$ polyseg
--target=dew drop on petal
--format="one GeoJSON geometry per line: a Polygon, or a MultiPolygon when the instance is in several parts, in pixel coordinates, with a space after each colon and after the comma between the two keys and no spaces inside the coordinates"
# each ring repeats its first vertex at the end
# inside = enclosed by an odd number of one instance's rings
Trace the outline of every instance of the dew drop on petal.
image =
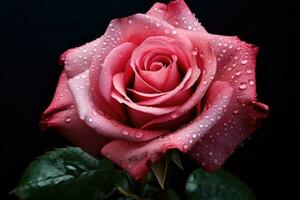
{"type": "Polygon", "coordinates": [[[125,136],[129,135],[129,132],[127,130],[123,130],[122,129],[121,134],[125,136]]]}
{"type": "Polygon", "coordinates": [[[198,54],[198,50],[199,49],[195,48],[192,50],[192,55],[196,56],[198,54]]]}
{"type": "Polygon", "coordinates": [[[245,82],[241,82],[239,86],[240,91],[241,90],[245,90],[247,87],[247,83],[245,82]]]}
{"type": "Polygon", "coordinates": [[[255,81],[252,79],[250,80],[249,81],[249,85],[254,85],[255,81]]]}
{"type": "Polygon", "coordinates": [[[141,138],[145,135],[141,132],[137,132],[135,136],[137,138],[141,138]]]}
{"type": "Polygon", "coordinates": [[[65,122],[69,123],[70,122],[72,121],[71,117],[66,117],[65,122]]]}
{"type": "Polygon", "coordinates": [[[133,21],[129,19],[128,22],[130,24],[134,23],[133,22],[133,21]]]}
{"type": "Polygon", "coordinates": [[[240,111],[238,109],[237,109],[232,112],[236,114],[240,111]]]}
{"type": "Polygon", "coordinates": [[[248,63],[248,60],[242,60],[241,63],[242,64],[244,65],[248,63]]]}
{"type": "Polygon", "coordinates": [[[241,71],[239,71],[234,74],[237,76],[241,75],[241,71]]]}
{"type": "Polygon", "coordinates": [[[253,73],[252,72],[252,70],[249,69],[245,71],[248,73],[249,74],[253,73]]]}

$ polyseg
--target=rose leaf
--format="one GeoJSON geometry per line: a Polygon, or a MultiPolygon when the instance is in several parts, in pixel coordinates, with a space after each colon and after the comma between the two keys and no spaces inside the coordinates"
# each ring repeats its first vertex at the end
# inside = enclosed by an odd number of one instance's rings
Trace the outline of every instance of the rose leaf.
{"type": "Polygon", "coordinates": [[[226,171],[221,169],[214,173],[210,173],[206,171],[201,168],[196,169],[198,170],[193,171],[187,179],[186,188],[187,200],[203,200],[201,199],[209,200],[256,200],[254,193],[248,188],[246,184],[239,180],[238,178],[226,171]]]}
{"type": "Polygon", "coordinates": [[[80,148],[70,147],[62,148],[47,153],[31,163],[22,176],[17,187],[12,192],[24,200],[47,200],[60,199],[69,200],[67,199],[78,200],[84,199],[97,200],[105,199],[110,196],[111,196],[114,191],[115,183],[121,184],[120,178],[116,182],[115,177],[114,167],[111,162],[105,159],[97,159],[84,152],[80,148]]]}

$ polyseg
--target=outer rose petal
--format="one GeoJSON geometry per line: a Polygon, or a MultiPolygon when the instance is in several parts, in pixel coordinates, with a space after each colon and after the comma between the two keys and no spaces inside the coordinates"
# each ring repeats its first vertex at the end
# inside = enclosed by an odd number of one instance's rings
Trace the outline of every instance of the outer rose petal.
{"type": "Polygon", "coordinates": [[[56,129],[76,145],[81,147],[86,151],[95,156],[99,155],[99,150],[102,146],[108,142],[108,139],[102,136],[97,133],[83,122],[79,118],[76,108],[74,106],[74,101],[72,95],[69,90],[67,86],[67,82],[66,73],[62,72],[53,100],[48,108],[44,112],[40,124],[43,129],[50,128],[56,129]]]}
{"type": "Polygon", "coordinates": [[[255,77],[255,68],[257,49],[251,45],[241,41],[236,37],[229,37],[212,35],[211,41],[214,47],[215,53],[217,55],[218,65],[215,80],[220,80],[225,81],[231,85],[234,89],[234,93],[227,111],[222,118],[198,144],[194,146],[190,154],[194,159],[204,166],[207,170],[212,171],[220,167],[233,152],[236,147],[246,138],[258,128],[262,119],[266,117],[269,108],[265,105],[257,102],[256,98],[255,77]]]}
{"type": "Polygon", "coordinates": [[[145,176],[148,171],[148,163],[157,161],[168,149],[176,148],[184,152],[186,152],[193,147],[193,145],[207,133],[215,124],[225,111],[230,100],[232,92],[232,88],[226,83],[217,81],[213,83],[208,92],[205,105],[208,105],[201,115],[200,115],[186,127],[180,129],[173,134],[170,134],[160,138],[153,140],[146,144],[122,141],[113,141],[104,146],[101,151],[103,155],[108,157],[131,174],[134,178],[139,179],[145,176]]]}
{"type": "Polygon", "coordinates": [[[90,85],[89,70],[86,71],[68,80],[68,84],[71,91],[75,100],[79,115],[80,119],[86,122],[86,124],[100,134],[107,137],[112,138],[122,139],[130,141],[137,141],[141,142],[143,141],[147,141],[160,136],[167,133],[167,131],[150,131],[142,130],[131,128],[111,119],[99,110],[97,110],[95,105],[91,97],[90,85]]]}
{"type": "Polygon", "coordinates": [[[184,1],[185,0],[176,0],[174,1],[169,1],[171,2],[167,5],[161,3],[157,3],[153,5],[153,6],[147,13],[147,14],[158,18],[171,24],[177,28],[185,29],[190,31],[207,32],[204,28],[198,21],[192,13],[184,1]]]}

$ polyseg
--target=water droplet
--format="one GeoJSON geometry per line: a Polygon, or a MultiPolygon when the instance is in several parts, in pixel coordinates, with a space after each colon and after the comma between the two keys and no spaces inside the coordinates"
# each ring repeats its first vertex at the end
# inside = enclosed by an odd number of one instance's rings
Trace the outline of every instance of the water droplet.
{"type": "Polygon", "coordinates": [[[70,165],[66,165],[66,167],[67,169],[72,171],[76,171],[76,168],[74,166],[70,165]]]}
{"type": "Polygon", "coordinates": [[[233,45],[229,45],[229,49],[232,49],[233,47],[233,45]]]}
{"type": "Polygon", "coordinates": [[[69,123],[70,122],[72,121],[71,117],[66,117],[65,122],[69,123]]]}
{"type": "Polygon", "coordinates": [[[192,50],[192,55],[196,56],[198,54],[198,50],[199,49],[195,48],[192,50]]]}
{"type": "Polygon", "coordinates": [[[237,76],[241,75],[241,73],[243,72],[239,71],[234,74],[237,76]]]}
{"type": "Polygon", "coordinates": [[[186,145],[183,146],[185,150],[186,149],[189,147],[186,145]]]}
{"type": "Polygon", "coordinates": [[[164,34],[169,34],[171,32],[167,29],[166,28],[164,32],[166,33],[164,34]]]}
{"type": "Polygon", "coordinates": [[[237,50],[240,51],[241,49],[240,45],[238,48],[237,46],[237,50]]]}
{"type": "Polygon", "coordinates": [[[240,111],[238,109],[237,109],[232,112],[236,114],[240,111]]]}
{"type": "Polygon", "coordinates": [[[161,25],[161,23],[160,22],[156,22],[156,27],[160,27],[161,25]]]}
{"type": "Polygon", "coordinates": [[[89,117],[88,122],[92,122],[93,120],[94,119],[90,118],[89,117]]]}
{"type": "Polygon", "coordinates": [[[172,34],[175,35],[177,34],[177,31],[176,30],[172,30],[172,34]]]}
{"type": "Polygon", "coordinates": [[[146,29],[150,28],[146,25],[143,27],[146,29]]]}
{"type": "Polygon", "coordinates": [[[200,125],[199,123],[199,127],[202,128],[205,126],[201,124],[200,125]]]}
{"type": "Polygon", "coordinates": [[[174,114],[171,114],[171,118],[173,118],[174,119],[178,117],[178,115],[176,113],[172,113],[174,114]]]}
{"type": "Polygon", "coordinates": [[[174,24],[177,25],[180,23],[177,21],[175,21],[174,24]]]}
{"type": "Polygon", "coordinates": [[[213,152],[210,152],[208,153],[210,157],[211,156],[213,155],[213,152]]]}
{"type": "Polygon", "coordinates": [[[197,135],[196,134],[192,134],[192,137],[195,138],[196,138],[197,135]]]}
{"type": "Polygon", "coordinates": [[[128,21],[129,24],[132,24],[133,22],[130,18],[128,21]]]}
{"type": "Polygon", "coordinates": [[[242,64],[244,65],[248,63],[248,60],[242,60],[241,63],[242,64]]]}
{"type": "Polygon", "coordinates": [[[239,89],[244,90],[247,88],[247,83],[245,82],[241,82],[239,86],[239,89]]]}
{"type": "Polygon", "coordinates": [[[253,73],[252,72],[252,70],[249,69],[245,71],[248,73],[249,74],[253,73]]]}
{"type": "Polygon", "coordinates": [[[249,79],[249,85],[254,85],[255,81],[251,79],[250,81],[249,79]]]}
{"type": "Polygon", "coordinates": [[[191,145],[193,141],[191,140],[189,140],[189,142],[191,145]]]}
{"type": "Polygon", "coordinates": [[[127,130],[123,130],[122,129],[121,134],[125,136],[129,135],[129,132],[127,130]]]}
{"type": "Polygon", "coordinates": [[[145,135],[141,132],[137,132],[135,136],[137,138],[141,138],[145,135]]]}
{"type": "Polygon", "coordinates": [[[188,26],[188,30],[192,30],[192,27],[190,26],[188,26]]]}
{"type": "Polygon", "coordinates": [[[206,85],[207,83],[207,81],[203,81],[203,85],[206,85]]]}
{"type": "Polygon", "coordinates": [[[214,163],[217,164],[218,164],[218,160],[216,159],[214,159],[214,163]]]}
{"type": "Polygon", "coordinates": [[[226,50],[224,49],[221,51],[224,53],[226,53],[226,50]]]}

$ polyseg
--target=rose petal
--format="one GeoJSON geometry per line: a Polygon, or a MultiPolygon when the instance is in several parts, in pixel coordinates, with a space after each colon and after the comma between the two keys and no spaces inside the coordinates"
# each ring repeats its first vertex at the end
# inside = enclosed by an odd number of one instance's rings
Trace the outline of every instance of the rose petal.
{"type": "Polygon", "coordinates": [[[135,47],[135,45],[131,43],[123,43],[117,47],[112,50],[106,57],[101,70],[99,82],[99,89],[101,94],[108,103],[119,113],[122,111],[122,106],[111,97],[111,93],[113,89],[113,85],[112,82],[114,74],[118,73],[123,72],[128,62],[135,47]]]}
{"type": "MultiPolygon", "coordinates": [[[[143,126],[143,128],[147,128],[156,126],[158,124],[164,123],[180,116],[192,109],[197,103],[201,101],[214,77],[216,69],[216,58],[213,51],[210,46],[209,42],[209,38],[204,34],[197,33],[198,37],[194,37],[190,34],[197,34],[191,32],[182,30],[182,34],[185,34],[199,51],[202,50],[199,53],[203,58],[202,74],[200,82],[192,96],[178,109],[172,113],[154,119],[148,123],[143,126]]],[[[192,83],[197,80],[195,75],[195,77],[190,79],[192,83]]],[[[193,68],[199,70],[198,74],[199,76],[200,71],[197,67],[193,68]]]]}
{"type": "Polygon", "coordinates": [[[99,149],[110,140],[102,136],[89,127],[83,122],[79,118],[76,108],[74,106],[74,101],[72,95],[69,90],[67,86],[67,80],[66,73],[62,72],[54,97],[50,105],[44,112],[42,116],[40,124],[42,129],[52,128],[57,130],[76,145],[82,148],[86,151],[95,156],[99,156],[99,149]]]}
{"type": "Polygon", "coordinates": [[[215,80],[221,80],[226,82],[232,86],[234,91],[228,110],[218,122],[202,140],[201,142],[194,146],[190,154],[198,162],[204,166],[207,170],[212,171],[220,167],[233,152],[236,147],[241,144],[243,140],[256,130],[260,125],[261,120],[266,117],[269,108],[265,105],[257,102],[256,98],[255,77],[255,68],[257,49],[251,45],[242,42],[236,37],[229,37],[212,35],[212,42],[218,61],[218,65],[215,80]]]}
{"type": "Polygon", "coordinates": [[[154,98],[142,101],[136,102],[140,105],[157,105],[162,103],[166,101],[175,96],[178,92],[182,90],[187,82],[190,78],[192,73],[192,69],[190,67],[186,74],[184,78],[180,84],[177,87],[161,96],[154,98]]]}
{"type": "Polygon", "coordinates": [[[148,171],[149,164],[156,161],[170,149],[176,148],[183,152],[187,152],[200,139],[217,123],[217,119],[223,115],[230,100],[232,92],[232,88],[226,83],[217,81],[213,83],[208,92],[205,104],[208,105],[201,115],[200,115],[187,126],[177,131],[173,134],[167,135],[158,139],[154,139],[146,144],[121,141],[113,141],[109,143],[102,148],[101,153],[126,170],[136,179],[140,179],[144,177],[148,171]],[[224,98],[225,94],[227,98],[224,98]]]}
{"type": "Polygon", "coordinates": [[[159,3],[154,4],[152,8],[147,12],[147,14],[167,22],[178,28],[185,29],[190,31],[207,32],[204,28],[198,21],[192,13],[186,4],[183,0],[176,0],[174,1],[169,1],[171,2],[167,5],[159,3]]]}
{"type": "Polygon", "coordinates": [[[180,106],[163,107],[143,106],[142,106],[135,103],[131,101],[129,101],[126,99],[130,97],[125,98],[119,93],[115,91],[112,92],[112,97],[118,101],[120,103],[126,104],[128,106],[135,110],[139,110],[138,111],[154,115],[162,115],[173,112],[175,110],[180,106]]]}
{"type": "Polygon", "coordinates": [[[90,82],[89,77],[89,70],[86,71],[68,80],[68,85],[73,95],[79,115],[80,119],[86,122],[86,124],[100,134],[107,137],[112,138],[122,139],[130,141],[147,141],[167,133],[167,131],[150,131],[131,128],[118,122],[113,120],[108,116],[101,112],[101,110],[97,110],[95,105],[91,97],[91,92],[89,86],[90,82]]]}

